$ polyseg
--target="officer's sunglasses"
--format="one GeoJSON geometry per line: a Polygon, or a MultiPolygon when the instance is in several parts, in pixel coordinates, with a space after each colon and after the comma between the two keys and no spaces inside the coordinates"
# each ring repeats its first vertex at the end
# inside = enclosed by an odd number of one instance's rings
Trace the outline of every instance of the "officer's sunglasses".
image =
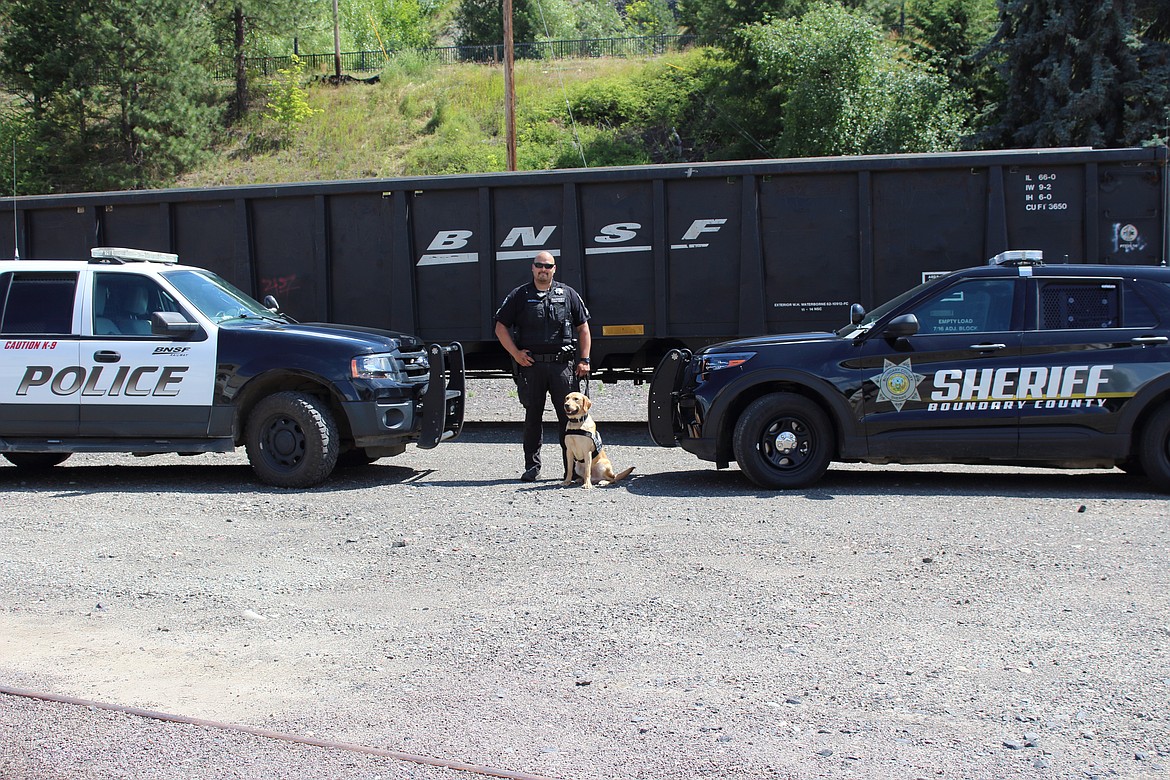
{"type": "Polygon", "coordinates": [[[545,269],[551,269],[555,267],[555,263],[551,263],[533,262],[533,266],[538,268],[545,269]]]}

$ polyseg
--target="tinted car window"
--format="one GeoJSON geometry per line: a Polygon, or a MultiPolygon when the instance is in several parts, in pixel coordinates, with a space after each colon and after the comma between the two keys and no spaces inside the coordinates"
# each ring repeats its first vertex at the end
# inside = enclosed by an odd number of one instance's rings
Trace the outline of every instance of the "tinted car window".
{"type": "Polygon", "coordinates": [[[71,334],[77,275],[68,273],[14,273],[9,280],[7,293],[0,316],[0,334],[71,334]]]}
{"type": "Polygon", "coordinates": [[[1122,323],[1124,327],[1150,328],[1159,325],[1159,318],[1151,306],[1127,283],[1123,288],[1122,307],[1122,323]]]}
{"type": "Polygon", "coordinates": [[[951,286],[913,307],[908,313],[913,313],[919,321],[919,334],[931,334],[977,332],[997,332],[1010,330],[1011,326],[1015,279],[980,279],[964,281],[951,286]]]}

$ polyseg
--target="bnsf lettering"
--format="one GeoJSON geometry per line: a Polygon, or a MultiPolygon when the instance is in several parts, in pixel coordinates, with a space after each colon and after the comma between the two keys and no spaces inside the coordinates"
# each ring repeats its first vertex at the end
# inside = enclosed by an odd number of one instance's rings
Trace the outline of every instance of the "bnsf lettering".
{"type": "Polygon", "coordinates": [[[123,366],[107,371],[109,367],[97,366],[89,368],[81,366],[70,366],[59,369],[55,374],[51,366],[28,366],[16,392],[16,396],[26,396],[33,388],[46,387],[56,396],[67,396],[79,393],[83,396],[143,396],[166,397],[177,396],[185,372],[189,370],[189,366],[143,366],[135,367],[123,366]]]}
{"type": "Polygon", "coordinates": [[[703,233],[708,232],[718,232],[721,226],[728,221],[725,219],[697,219],[692,222],[691,226],[682,237],[682,240],[689,241],[696,239],[703,233]]]}
{"type": "Polygon", "coordinates": [[[514,247],[519,240],[525,247],[543,246],[549,239],[555,230],[555,226],[543,226],[538,235],[533,227],[526,226],[513,228],[501,244],[501,247],[514,247]]]}
{"type": "Polygon", "coordinates": [[[595,236],[594,240],[599,243],[614,243],[628,241],[637,237],[637,231],[643,226],[639,223],[615,223],[604,227],[600,229],[599,235],[595,236]]]}
{"type": "MultiPolygon", "coordinates": [[[[556,226],[546,226],[539,227],[531,226],[518,226],[510,228],[500,244],[500,248],[511,248],[518,244],[527,247],[536,247],[545,245],[555,232],[556,226]]],[[[466,248],[475,234],[472,230],[445,230],[437,232],[427,247],[427,252],[447,252],[466,248]]],[[[594,238],[595,242],[603,244],[621,243],[635,239],[639,230],[644,226],[640,223],[622,222],[602,226],[594,238]]],[[[681,236],[681,240],[692,241],[707,233],[718,233],[727,222],[726,218],[702,218],[693,220],[681,236]]]]}
{"type": "Polygon", "coordinates": [[[189,352],[190,348],[185,346],[181,347],[175,346],[161,346],[155,348],[152,353],[156,355],[181,355],[189,352]]]}
{"type": "Polygon", "coordinates": [[[449,231],[442,231],[437,234],[429,246],[427,251],[431,252],[436,251],[457,249],[465,247],[472,236],[474,232],[465,230],[453,230],[449,231]]]}

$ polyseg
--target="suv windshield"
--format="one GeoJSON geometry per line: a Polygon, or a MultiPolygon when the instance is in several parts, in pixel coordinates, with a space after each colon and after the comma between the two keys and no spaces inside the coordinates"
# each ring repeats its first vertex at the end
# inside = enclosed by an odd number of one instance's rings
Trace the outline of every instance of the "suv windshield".
{"type": "Polygon", "coordinates": [[[837,335],[848,337],[867,330],[877,321],[921,293],[929,286],[933,285],[938,279],[933,279],[909,290],[882,304],[866,314],[859,323],[847,325],[837,331],[837,335]]]}
{"type": "Polygon", "coordinates": [[[279,317],[228,282],[212,272],[201,270],[173,270],[163,274],[202,314],[217,324],[234,319],[260,319],[275,322],[284,322],[279,317]]]}

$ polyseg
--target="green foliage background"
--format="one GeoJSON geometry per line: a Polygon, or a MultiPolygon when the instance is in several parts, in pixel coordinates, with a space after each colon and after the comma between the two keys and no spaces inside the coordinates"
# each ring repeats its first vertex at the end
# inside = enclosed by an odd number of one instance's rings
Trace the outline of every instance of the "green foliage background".
{"type": "MultiPolygon", "coordinates": [[[[516,41],[693,32],[710,45],[649,59],[530,60],[517,64],[518,161],[523,169],[818,155],[930,151],[1020,146],[1165,144],[1170,131],[1170,3],[1160,0],[755,0],[514,0],[516,41]]],[[[340,0],[342,50],[385,50],[393,56],[376,84],[327,85],[316,80],[326,73],[262,75],[242,71],[233,84],[210,78],[211,66],[258,56],[330,52],[333,44],[332,0],[41,0],[10,0],[0,6],[0,145],[16,149],[17,171],[0,165],[2,191],[26,193],[493,171],[504,169],[502,71],[495,65],[440,65],[423,52],[431,44],[500,42],[500,0],[340,0]]]]}

